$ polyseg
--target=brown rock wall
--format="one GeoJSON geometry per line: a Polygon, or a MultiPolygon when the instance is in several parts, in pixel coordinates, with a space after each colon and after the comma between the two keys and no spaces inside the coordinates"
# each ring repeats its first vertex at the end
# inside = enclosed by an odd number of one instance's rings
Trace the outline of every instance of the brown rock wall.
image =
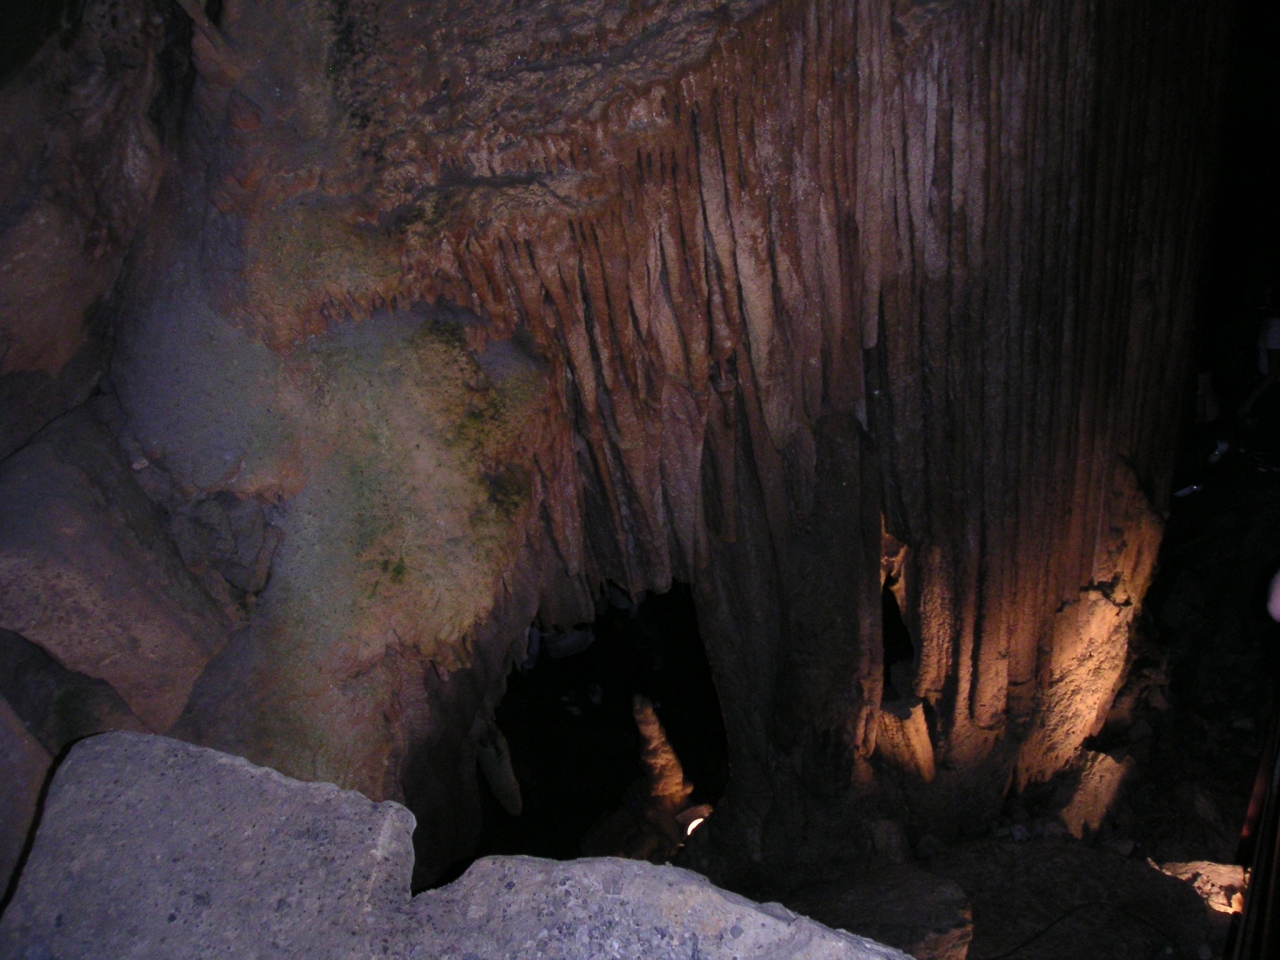
{"type": "Polygon", "coordinates": [[[163,126],[171,114],[165,98],[180,96],[161,64],[173,18],[163,16],[167,8],[150,0],[87,3],[77,12],[74,27],[47,42],[32,62],[0,89],[0,133],[6,146],[0,162],[0,401],[0,456],[8,455],[59,414],[84,401],[103,371],[110,334],[105,308],[136,230],[145,222],[161,175],[163,126]]]}
{"type": "Polygon", "coordinates": [[[109,684],[65,669],[40,648],[14,633],[0,630],[0,695],[20,720],[26,731],[36,739],[50,757],[57,757],[70,744],[86,736],[113,730],[123,730],[142,733],[148,731],[109,684]]]}
{"type": "Polygon", "coordinates": [[[168,540],[161,517],[135,481],[106,427],[83,407],[61,418],[0,466],[0,626],[38,645],[67,669],[108,683],[151,731],[166,731],[176,720],[198,675],[224,642],[229,623],[196,584],[168,540]]]}

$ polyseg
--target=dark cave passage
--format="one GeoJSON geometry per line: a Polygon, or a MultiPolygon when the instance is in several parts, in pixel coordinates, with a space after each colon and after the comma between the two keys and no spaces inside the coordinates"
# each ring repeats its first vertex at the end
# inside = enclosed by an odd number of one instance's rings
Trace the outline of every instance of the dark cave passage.
{"type": "Polygon", "coordinates": [[[0,84],[6,83],[32,59],[43,43],[60,30],[68,22],[77,19],[83,4],[64,0],[39,0],[39,2],[17,2],[6,4],[5,24],[6,28],[0,36],[0,84]]]}
{"type": "Polygon", "coordinates": [[[911,696],[914,678],[915,660],[915,647],[905,623],[894,589],[896,578],[889,578],[882,588],[881,601],[885,700],[893,700],[911,696]]]}
{"type": "Polygon", "coordinates": [[[506,694],[496,710],[496,720],[508,743],[524,809],[517,817],[507,812],[480,775],[483,829],[476,856],[517,853],[568,860],[584,854],[584,842],[608,829],[601,821],[637,799],[642,741],[633,714],[633,695],[649,697],[694,790],[687,805],[715,804],[724,792],[728,776],[726,737],[715,687],[696,623],[691,588],[677,583],[667,594],[649,596],[626,610],[614,604],[589,627],[595,639],[582,651],[559,656],[573,636],[542,640],[538,655],[510,676],[506,694]]]}

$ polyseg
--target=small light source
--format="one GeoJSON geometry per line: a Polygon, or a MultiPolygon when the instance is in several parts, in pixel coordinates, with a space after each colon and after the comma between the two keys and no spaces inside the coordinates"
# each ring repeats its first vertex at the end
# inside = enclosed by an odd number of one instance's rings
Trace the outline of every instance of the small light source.
{"type": "Polygon", "coordinates": [[[700,804],[687,808],[677,815],[676,822],[685,827],[687,839],[711,814],[713,809],[710,804],[700,804]]]}

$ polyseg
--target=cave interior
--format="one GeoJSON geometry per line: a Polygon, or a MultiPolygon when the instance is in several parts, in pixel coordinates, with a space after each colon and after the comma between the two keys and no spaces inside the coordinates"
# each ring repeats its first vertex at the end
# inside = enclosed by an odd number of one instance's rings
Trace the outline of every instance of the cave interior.
{"type": "Polygon", "coordinates": [[[1280,676],[1280,629],[1266,611],[1280,551],[1280,8],[1263,0],[727,0],[460,0],[21,0],[0,42],[0,648],[0,886],[16,896],[50,781],[74,744],[112,730],[168,737],[406,807],[415,815],[413,890],[442,889],[486,856],[619,857],[685,867],[726,888],[930,959],[1225,957],[1239,945],[1280,676]]]}

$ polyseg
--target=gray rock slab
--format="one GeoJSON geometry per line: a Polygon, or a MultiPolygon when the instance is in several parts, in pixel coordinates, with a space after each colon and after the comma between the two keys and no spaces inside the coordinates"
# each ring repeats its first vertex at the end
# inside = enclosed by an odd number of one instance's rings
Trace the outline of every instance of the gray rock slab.
{"type": "Polygon", "coordinates": [[[376,803],[328,784],[303,784],[238,758],[164,738],[130,733],[112,733],[82,741],[71,750],[51,783],[37,837],[12,903],[0,921],[0,958],[37,958],[147,958],[370,957],[372,941],[386,931],[389,911],[409,897],[413,816],[397,803],[376,803]]]}
{"type": "Polygon", "coordinates": [[[391,957],[400,960],[455,960],[541,957],[736,960],[754,957],[836,960],[905,960],[905,954],[856,936],[831,930],[775,904],[757,905],[684,870],[610,858],[559,862],[520,857],[482,858],[456,883],[410,898],[413,817],[397,803],[377,803],[331,785],[302,783],[225,754],[160,737],[112,732],[75,745],[53,779],[38,833],[12,903],[0,922],[0,960],[123,958],[391,957]]]}
{"type": "Polygon", "coordinates": [[[608,957],[641,960],[739,960],[760,957],[782,960],[853,958],[904,958],[905,954],[863,938],[830,929],[775,904],[758,904],[714,886],[703,876],[678,868],[615,858],[595,858],[561,862],[527,857],[491,857],[478,860],[457,882],[414,898],[413,909],[419,922],[410,925],[411,956],[458,960],[470,958],[553,958],[571,960],[608,957]]]}

